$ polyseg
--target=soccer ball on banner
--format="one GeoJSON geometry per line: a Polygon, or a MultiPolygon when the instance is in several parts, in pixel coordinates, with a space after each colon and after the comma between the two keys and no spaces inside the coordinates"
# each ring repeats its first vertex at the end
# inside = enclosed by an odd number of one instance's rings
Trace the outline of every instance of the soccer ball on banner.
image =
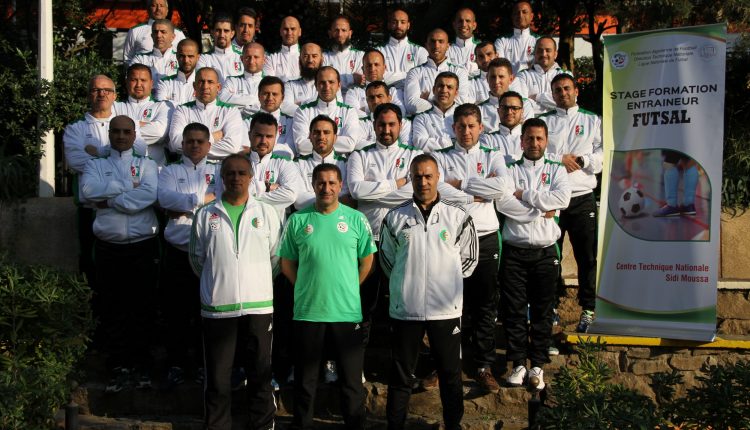
{"type": "Polygon", "coordinates": [[[645,199],[642,191],[634,187],[630,187],[624,191],[619,200],[618,207],[619,207],[620,215],[624,218],[632,218],[640,216],[645,213],[645,199]]]}

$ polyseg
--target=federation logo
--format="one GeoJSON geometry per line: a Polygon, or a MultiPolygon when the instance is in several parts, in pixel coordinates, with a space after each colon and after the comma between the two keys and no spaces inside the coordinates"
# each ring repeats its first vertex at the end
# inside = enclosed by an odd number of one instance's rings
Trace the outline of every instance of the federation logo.
{"type": "Polygon", "coordinates": [[[629,57],[627,53],[620,51],[615,53],[611,56],[610,61],[612,67],[618,70],[625,68],[629,62],[629,57]]]}
{"type": "Polygon", "coordinates": [[[711,45],[707,45],[700,48],[700,56],[704,61],[708,61],[712,59],[717,56],[716,47],[711,45]]]}
{"type": "Polygon", "coordinates": [[[275,183],[275,172],[270,170],[265,172],[265,176],[264,181],[270,183],[275,183]]]}
{"type": "Polygon", "coordinates": [[[543,184],[547,184],[548,186],[551,182],[551,179],[549,174],[547,173],[542,173],[541,178],[542,185],[543,184]]]}
{"type": "Polygon", "coordinates": [[[304,233],[308,235],[310,235],[313,233],[314,229],[312,225],[310,224],[308,224],[304,229],[304,233]]]}
{"type": "Polygon", "coordinates": [[[404,156],[401,158],[397,158],[396,161],[396,167],[399,169],[403,169],[405,166],[406,165],[404,156]]]}
{"type": "Polygon", "coordinates": [[[215,184],[214,183],[214,174],[207,174],[209,173],[205,174],[205,181],[207,185],[215,184]]]}
{"type": "Polygon", "coordinates": [[[445,229],[444,229],[440,231],[439,236],[442,241],[447,242],[450,238],[450,233],[445,229]]]}
{"type": "Polygon", "coordinates": [[[527,54],[528,56],[532,55],[533,50],[533,46],[529,45],[528,47],[527,45],[527,54]]]}
{"type": "Polygon", "coordinates": [[[135,166],[131,165],[130,170],[131,168],[131,176],[134,178],[139,177],[140,173],[140,166],[135,166]]]}
{"type": "Polygon", "coordinates": [[[280,134],[278,135],[285,135],[286,133],[286,127],[282,125],[279,125],[278,129],[279,129],[278,133],[280,134]]]}
{"type": "Polygon", "coordinates": [[[251,224],[254,228],[259,229],[263,227],[263,220],[260,218],[256,217],[252,219],[251,224]]]}
{"type": "Polygon", "coordinates": [[[337,228],[339,232],[344,233],[346,233],[348,230],[348,225],[344,222],[342,221],[337,224],[337,228]]]}
{"type": "Polygon", "coordinates": [[[580,136],[582,136],[584,133],[584,125],[576,125],[575,130],[575,135],[580,136]]]}
{"type": "Polygon", "coordinates": [[[412,55],[409,53],[407,53],[406,57],[407,61],[411,62],[412,60],[412,55]]]}
{"type": "Polygon", "coordinates": [[[471,62],[475,61],[475,56],[472,52],[472,54],[470,54],[470,61],[473,61],[471,62]]]}
{"type": "Polygon", "coordinates": [[[216,116],[213,123],[213,127],[218,127],[219,122],[219,118],[220,117],[216,116]]]}
{"type": "Polygon", "coordinates": [[[234,67],[235,72],[236,71],[240,71],[241,69],[241,63],[237,62],[235,62],[233,63],[234,67]]]}
{"type": "Polygon", "coordinates": [[[483,164],[480,162],[481,163],[477,163],[477,174],[481,174],[480,175],[484,174],[483,164]]]}
{"type": "Polygon", "coordinates": [[[144,109],[142,117],[144,119],[150,119],[152,115],[152,109],[148,108],[146,109],[144,109]]]}
{"type": "Polygon", "coordinates": [[[219,224],[220,218],[219,220],[219,215],[215,213],[213,213],[209,218],[209,222],[210,230],[213,231],[217,231],[219,228],[219,224]]]}
{"type": "Polygon", "coordinates": [[[351,71],[354,71],[355,66],[354,64],[354,60],[350,60],[349,63],[349,67],[351,71]]]}
{"type": "Polygon", "coordinates": [[[172,70],[177,70],[178,66],[176,61],[175,60],[171,60],[169,63],[168,67],[172,70]]]}

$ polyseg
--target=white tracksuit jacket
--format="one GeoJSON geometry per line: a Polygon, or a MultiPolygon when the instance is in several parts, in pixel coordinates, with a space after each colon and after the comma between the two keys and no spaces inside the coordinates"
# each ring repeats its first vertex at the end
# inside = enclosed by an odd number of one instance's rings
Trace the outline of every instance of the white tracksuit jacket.
{"type": "Polygon", "coordinates": [[[336,165],[340,169],[342,176],[342,187],[339,196],[344,196],[349,194],[347,182],[347,156],[333,151],[324,157],[314,151],[311,155],[300,156],[294,160],[296,165],[299,170],[301,180],[304,185],[304,189],[297,192],[297,199],[294,205],[298,210],[302,209],[314,203],[315,199],[315,195],[312,185],[312,174],[315,167],[323,163],[336,165]]]}
{"type": "MultiPolygon", "coordinates": [[[[370,113],[366,98],[366,93],[365,88],[368,83],[363,86],[353,86],[348,89],[344,98],[344,103],[345,103],[359,110],[360,115],[370,113]]],[[[393,86],[389,87],[389,94],[391,97],[391,102],[400,108],[403,116],[406,116],[403,100],[403,91],[393,86]]]]}
{"type": "Polygon", "coordinates": [[[425,321],[459,318],[463,310],[463,278],[470,276],[478,262],[478,239],[472,218],[462,206],[442,200],[435,204],[426,221],[413,199],[390,210],[383,220],[380,248],[380,262],[384,272],[389,278],[390,301],[389,314],[392,318],[400,320],[425,321]]]}
{"type": "Polygon", "coordinates": [[[409,71],[427,61],[428,55],[426,49],[419,45],[410,41],[407,36],[400,41],[390,36],[388,42],[384,45],[375,48],[382,52],[385,58],[386,70],[385,78],[387,83],[402,88],[404,79],[409,71]]]}
{"type": "Polygon", "coordinates": [[[538,115],[555,108],[555,103],[552,97],[551,86],[552,79],[559,74],[568,72],[564,70],[556,63],[545,72],[538,64],[534,64],[531,68],[519,72],[515,79],[511,85],[511,90],[517,91],[522,97],[530,99],[534,108],[534,114],[538,115]]]}
{"type": "Polygon", "coordinates": [[[278,259],[276,252],[281,234],[282,224],[275,209],[268,205],[250,197],[239,221],[237,234],[221,200],[214,201],[203,207],[196,214],[190,241],[189,252],[191,266],[200,280],[201,316],[208,318],[227,318],[253,314],[268,314],[273,312],[273,278],[278,266],[278,259]]]}
{"type": "MultiPolygon", "coordinates": [[[[154,20],[150,18],[148,21],[139,24],[133,27],[128,31],[123,47],[123,59],[125,64],[131,64],[132,59],[138,54],[150,52],[153,50],[152,28],[154,20]]],[[[184,34],[180,29],[176,28],[174,30],[175,37],[172,43],[172,49],[176,51],[178,43],[186,38],[184,34]]]]}
{"type": "Polygon", "coordinates": [[[320,114],[326,115],[335,121],[337,125],[337,138],[333,149],[340,153],[348,153],[354,150],[359,142],[363,139],[363,133],[359,123],[356,109],[335,99],[329,102],[324,101],[319,98],[299,107],[294,115],[293,126],[293,133],[296,147],[300,155],[306,155],[312,153],[312,143],[309,138],[309,126],[313,119],[320,114]]]}
{"type": "Polygon", "coordinates": [[[136,55],[128,65],[139,63],[150,67],[153,81],[157,82],[163,77],[176,75],[179,67],[176,56],[176,51],[173,49],[168,49],[163,53],[157,49],[153,49],[150,53],[143,53],[136,55]]]}
{"type": "Polygon", "coordinates": [[[512,129],[500,124],[497,130],[493,132],[484,134],[481,142],[486,146],[503,154],[506,164],[513,162],[521,158],[522,153],[521,144],[521,137],[522,123],[519,123],[512,129]]]}
{"type": "Polygon", "coordinates": [[[555,218],[545,218],[545,212],[552,210],[558,211],[567,208],[570,200],[570,189],[566,170],[561,164],[544,157],[538,160],[529,160],[524,157],[508,166],[508,176],[483,179],[478,178],[470,179],[465,188],[466,192],[488,199],[494,199],[497,210],[507,216],[502,231],[503,241],[520,248],[542,248],[555,244],[561,233],[555,218]],[[517,190],[523,190],[521,201],[512,195],[517,190]]]}
{"type": "Polygon", "coordinates": [[[232,76],[227,78],[218,97],[222,101],[237,106],[243,113],[250,114],[257,112],[260,108],[260,102],[258,98],[258,84],[264,76],[263,72],[251,73],[246,71],[240,76],[232,76]]]}
{"type": "Polygon", "coordinates": [[[475,60],[475,51],[476,47],[481,41],[473,37],[469,39],[462,39],[457,37],[449,47],[447,53],[447,57],[451,59],[454,63],[462,66],[466,69],[468,74],[471,75],[479,70],[475,60]]]}
{"type": "Polygon", "coordinates": [[[190,159],[183,155],[181,159],[162,168],[159,174],[158,189],[158,201],[161,208],[175,212],[180,212],[185,214],[176,219],[170,218],[164,230],[164,238],[171,244],[179,249],[187,252],[188,248],[194,215],[200,207],[204,205],[204,198],[207,193],[215,193],[215,180],[219,175],[218,164],[205,158],[195,165],[190,159]]]}
{"type": "Polygon", "coordinates": [[[300,69],[299,65],[300,49],[300,45],[296,44],[291,46],[286,46],[282,45],[280,51],[266,55],[263,72],[268,76],[277,76],[285,82],[300,78],[300,69]]]}
{"type": "Polygon", "coordinates": [[[534,57],[534,51],[537,40],[537,36],[531,32],[529,28],[522,30],[514,28],[513,34],[496,39],[494,44],[499,58],[506,58],[511,62],[513,69],[512,71],[515,76],[521,71],[527,69],[533,63],[534,57]]]}
{"type": "Polygon", "coordinates": [[[118,115],[125,115],[131,118],[135,123],[139,125],[141,136],[145,142],[149,145],[148,152],[148,156],[154,160],[159,166],[163,166],[166,162],[166,156],[164,152],[164,146],[168,138],[168,129],[172,114],[173,108],[170,103],[157,101],[150,97],[139,100],[129,97],[126,102],[115,102],[114,109],[118,115]],[[141,122],[146,123],[141,126],[141,122]]]}
{"type": "Polygon", "coordinates": [[[210,67],[215,69],[219,75],[219,79],[222,84],[231,76],[241,76],[244,72],[244,65],[241,60],[242,50],[233,44],[230,44],[230,46],[224,49],[216,47],[212,48],[208,53],[201,54],[195,69],[197,71],[204,67],[210,67]]]}
{"type": "Polygon", "coordinates": [[[156,86],[155,95],[156,100],[163,101],[169,101],[175,107],[195,100],[193,83],[195,79],[195,71],[187,78],[182,71],[178,71],[176,75],[162,77],[156,86]]]}
{"type": "Polygon", "coordinates": [[[466,102],[471,102],[470,97],[470,88],[467,71],[464,67],[453,63],[450,59],[446,58],[440,65],[436,65],[432,59],[429,57],[425,63],[410,70],[407,74],[404,85],[404,101],[408,116],[426,111],[432,108],[433,93],[433,89],[437,75],[442,72],[447,71],[455,73],[459,79],[456,101],[459,104],[466,102]],[[420,97],[423,92],[428,92],[430,95],[428,101],[420,97]]]}
{"type": "MultiPolygon", "coordinates": [[[[489,176],[507,176],[504,158],[502,154],[485,147],[481,147],[479,142],[467,150],[455,142],[454,146],[432,153],[433,157],[437,160],[442,181],[460,180],[462,187],[466,184],[467,180],[474,177],[485,178],[489,176]]],[[[499,228],[498,221],[492,201],[476,202],[464,205],[474,222],[479,237],[491,234],[495,234],[499,228]]]]}
{"type": "Polygon", "coordinates": [[[281,155],[285,155],[292,159],[297,156],[297,151],[293,136],[293,117],[283,112],[279,109],[273,112],[267,112],[260,108],[259,111],[251,115],[243,115],[243,121],[247,130],[251,130],[251,122],[254,116],[260,112],[269,113],[276,118],[278,125],[278,130],[277,137],[273,152],[281,155]]]}
{"type": "Polygon", "coordinates": [[[490,97],[489,86],[486,76],[487,72],[479,71],[469,77],[469,87],[470,93],[468,102],[475,104],[479,104],[486,100],[490,97]]]}
{"type": "Polygon", "coordinates": [[[350,46],[342,51],[334,51],[328,50],[323,53],[323,66],[333,66],[340,74],[340,78],[341,88],[345,91],[353,86],[353,73],[362,73],[362,64],[364,52],[350,46]]]}
{"type": "Polygon", "coordinates": [[[108,156],[88,160],[81,179],[81,191],[84,198],[91,202],[107,202],[108,208],[97,208],[93,228],[94,235],[102,241],[118,244],[128,244],[151,238],[158,234],[158,222],[152,206],[157,201],[158,167],[154,161],[131,150],[120,152],[112,150],[108,156]]]}
{"type": "Polygon", "coordinates": [[[195,122],[201,123],[207,127],[211,133],[210,139],[211,147],[209,154],[209,159],[222,159],[229,155],[242,151],[244,147],[250,147],[249,138],[241,117],[240,111],[235,107],[218,100],[206,104],[197,100],[177,107],[172,116],[169,133],[169,150],[175,153],[181,153],[182,135],[184,128],[189,124],[195,122]],[[219,141],[215,141],[213,133],[220,130],[224,133],[223,137],[219,141]]]}
{"type": "Polygon", "coordinates": [[[558,108],[539,117],[548,124],[549,134],[547,152],[550,158],[560,162],[562,154],[571,154],[582,157],[584,166],[580,169],[569,173],[569,179],[572,198],[592,192],[597,186],[596,174],[602,172],[603,160],[601,119],[598,115],[580,108],[578,105],[566,110],[558,108]]]}
{"type": "Polygon", "coordinates": [[[446,112],[442,112],[438,107],[434,106],[429,110],[415,116],[412,120],[412,145],[426,152],[430,152],[452,146],[455,135],[452,127],[454,118],[453,117],[454,112],[458,104],[454,103],[446,112]]]}

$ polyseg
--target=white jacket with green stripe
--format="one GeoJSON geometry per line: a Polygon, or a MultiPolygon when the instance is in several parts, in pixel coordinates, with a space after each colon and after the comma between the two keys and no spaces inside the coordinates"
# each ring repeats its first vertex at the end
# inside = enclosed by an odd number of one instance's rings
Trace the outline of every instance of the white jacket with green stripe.
{"type": "Polygon", "coordinates": [[[194,219],[189,248],[190,263],[200,282],[201,316],[208,318],[222,318],[237,317],[250,314],[268,314],[273,312],[273,279],[278,267],[278,259],[276,252],[282,229],[282,225],[277,212],[273,207],[250,197],[238,223],[238,230],[236,234],[230,218],[221,201],[209,203],[199,210],[194,219]]]}

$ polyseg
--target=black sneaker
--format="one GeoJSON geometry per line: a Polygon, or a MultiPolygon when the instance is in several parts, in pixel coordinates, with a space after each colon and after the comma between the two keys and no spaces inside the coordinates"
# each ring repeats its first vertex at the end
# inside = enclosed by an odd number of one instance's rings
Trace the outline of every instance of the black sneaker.
{"type": "Polygon", "coordinates": [[[587,333],[589,326],[593,323],[595,315],[594,311],[590,311],[586,310],[587,311],[582,311],[579,322],[576,328],[576,332],[583,333],[587,333]]]}

